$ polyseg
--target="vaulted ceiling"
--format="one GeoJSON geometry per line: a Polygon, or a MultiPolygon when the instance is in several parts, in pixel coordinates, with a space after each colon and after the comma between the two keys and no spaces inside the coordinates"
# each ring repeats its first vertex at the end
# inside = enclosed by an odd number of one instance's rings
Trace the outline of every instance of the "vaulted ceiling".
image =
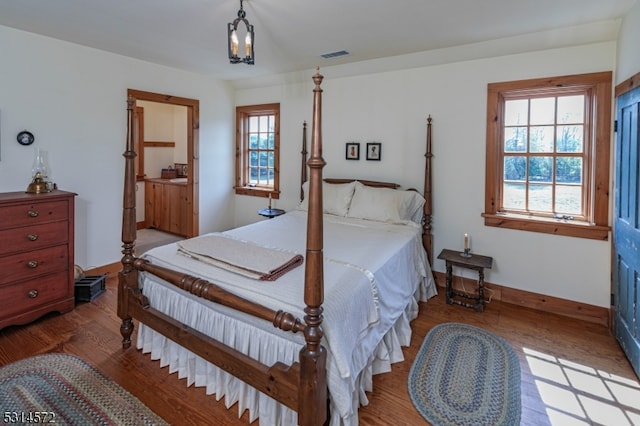
{"type": "Polygon", "coordinates": [[[227,58],[227,43],[226,24],[236,18],[240,4],[239,0],[5,0],[0,3],[0,24],[35,33],[151,62],[232,80],[253,78],[313,68],[434,50],[573,27],[576,31],[556,33],[558,45],[582,28],[588,41],[598,41],[597,37],[610,37],[620,19],[636,0],[318,0],[247,0],[243,2],[247,18],[255,28],[255,65],[230,64],[227,58]],[[320,55],[341,50],[349,51],[350,55],[324,60],[320,55]],[[590,40],[588,35],[598,32],[603,26],[609,29],[590,40]]]}

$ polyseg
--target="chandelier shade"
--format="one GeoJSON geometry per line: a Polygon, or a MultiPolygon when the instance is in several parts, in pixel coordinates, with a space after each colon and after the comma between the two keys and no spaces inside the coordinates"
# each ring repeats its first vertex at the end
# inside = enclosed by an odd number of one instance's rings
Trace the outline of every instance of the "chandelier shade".
{"type": "Polygon", "coordinates": [[[238,12],[237,17],[234,21],[228,24],[228,52],[230,63],[234,64],[243,63],[250,65],[254,65],[254,47],[255,43],[254,32],[254,27],[250,24],[246,18],[246,14],[243,8],[243,0],[240,0],[240,8],[238,12]],[[244,39],[244,49],[240,48],[238,33],[238,27],[241,22],[243,23],[246,31],[244,39]],[[239,53],[244,54],[244,57],[240,57],[239,53]]]}

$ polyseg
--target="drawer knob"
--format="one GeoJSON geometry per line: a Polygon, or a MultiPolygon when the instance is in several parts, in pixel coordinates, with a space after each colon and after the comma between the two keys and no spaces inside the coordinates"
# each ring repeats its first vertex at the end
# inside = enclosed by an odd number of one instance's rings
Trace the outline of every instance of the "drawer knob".
{"type": "Polygon", "coordinates": [[[40,213],[36,210],[29,210],[28,213],[29,216],[32,217],[37,217],[39,214],[40,213]]]}
{"type": "Polygon", "coordinates": [[[37,262],[39,261],[32,260],[27,263],[27,264],[29,268],[33,268],[32,269],[37,267],[39,263],[37,262]]]}
{"type": "Polygon", "coordinates": [[[36,298],[38,295],[38,291],[36,290],[32,290],[28,292],[28,297],[34,299],[32,298],[36,298]]]}
{"type": "Polygon", "coordinates": [[[28,239],[31,241],[36,241],[38,239],[38,235],[36,234],[28,234],[28,239]]]}

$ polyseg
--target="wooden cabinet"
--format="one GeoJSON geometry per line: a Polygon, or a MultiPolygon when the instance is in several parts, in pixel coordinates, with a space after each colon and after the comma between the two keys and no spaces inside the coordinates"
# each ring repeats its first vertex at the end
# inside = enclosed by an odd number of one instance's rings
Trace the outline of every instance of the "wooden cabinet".
{"type": "Polygon", "coordinates": [[[0,193],[0,272],[0,329],[10,325],[26,324],[51,311],[66,312],[74,308],[74,201],[75,194],[57,190],[49,193],[29,194],[22,192],[0,193]]]}
{"type": "Polygon", "coordinates": [[[146,226],[181,236],[187,236],[187,219],[188,211],[187,188],[186,183],[178,183],[162,179],[150,179],[145,181],[145,220],[146,226]]]}

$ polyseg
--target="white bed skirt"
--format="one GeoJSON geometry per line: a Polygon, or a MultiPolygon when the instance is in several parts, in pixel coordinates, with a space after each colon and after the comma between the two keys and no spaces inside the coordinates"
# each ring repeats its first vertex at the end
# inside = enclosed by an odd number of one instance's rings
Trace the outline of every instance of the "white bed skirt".
{"type": "MultiPolygon", "coordinates": [[[[178,292],[146,279],[143,291],[150,300],[152,306],[197,330],[245,353],[266,365],[271,365],[279,361],[289,365],[297,361],[304,342],[302,334],[293,335],[274,329],[272,324],[251,322],[217,312],[200,303],[193,303],[193,296],[178,292]]],[[[237,402],[239,417],[248,409],[251,423],[257,418],[262,425],[297,425],[297,413],[187,350],[141,323],[137,337],[137,347],[144,353],[150,353],[153,360],[159,360],[162,367],[169,366],[170,373],[178,373],[178,377],[187,380],[187,386],[205,386],[207,394],[215,394],[217,400],[224,398],[227,409],[237,402]]],[[[380,342],[364,368],[353,380],[342,378],[328,362],[327,371],[330,394],[331,425],[358,425],[358,406],[368,404],[366,393],[372,391],[372,375],[391,371],[391,364],[404,360],[401,347],[410,345],[411,332],[410,321],[418,316],[418,300],[425,301],[438,293],[432,279],[425,279],[398,319],[380,342]],[[334,402],[334,398],[341,401],[342,410],[334,402]],[[345,402],[351,399],[351,407],[345,409],[345,402]]]]}

